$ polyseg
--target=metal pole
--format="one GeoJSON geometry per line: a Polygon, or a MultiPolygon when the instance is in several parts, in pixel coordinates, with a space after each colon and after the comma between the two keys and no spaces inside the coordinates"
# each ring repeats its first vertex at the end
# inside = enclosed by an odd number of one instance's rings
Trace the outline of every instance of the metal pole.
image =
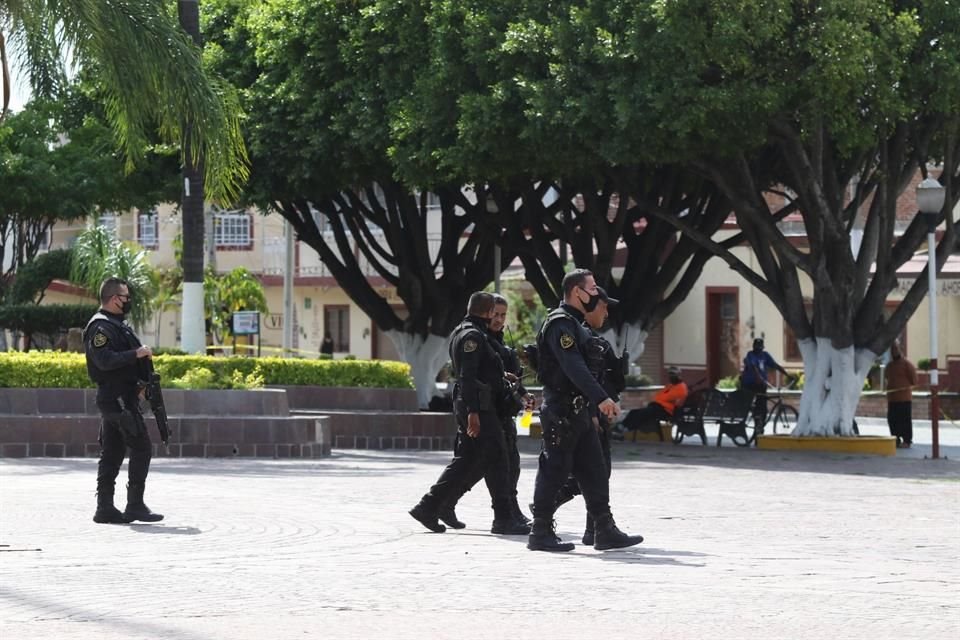
{"type": "Polygon", "coordinates": [[[930,378],[930,412],[932,435],[932,459],[939,459],[939,409],[938,386],[938,350],[936,290],[936,249],[935,228],[929,228],[928,233],[928,277],[929,301],[930,351],[931,355],[929,372],[930,378]]]}
{"type": "Polygon", "coordinates": [[[293,306],[294,257],[294,234],[292,225],[289,221],[285,221],[284,231],[285,239],[285,262],[283,286],[283,356],[288,357],[292,356],[293,342],[294,317],[293,306]]]}
{"type": "Polygon", "coordinates": [[[501,292],[501,248],[499,244],[496,244],[494,248],[494,290],[497,294],[501,292]]]}

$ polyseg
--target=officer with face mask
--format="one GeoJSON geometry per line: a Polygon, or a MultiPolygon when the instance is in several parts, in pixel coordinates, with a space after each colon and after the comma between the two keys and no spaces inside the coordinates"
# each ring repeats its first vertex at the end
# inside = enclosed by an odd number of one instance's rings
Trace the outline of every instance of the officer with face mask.
{"type": "Polygon", "coordinates": [[[152,349],[142,344],[124,318],[131,308],[131,297],[126,280],[111,277],[104,280],[99,290],[100,308],[87,324],[83,336],[88,374],[97,385],[96,403],[101,414],[100,444],[101,448],[97,479],[97,507],[93,520],[98,523],[119,524],[135,521],[155,522],[163,519],[162,515],[152,512],[142,501],[152,453],[152,445],[139,406],[140,390],[148,376],[152,349]],[[115,483],[128,448],[130,452],[128,468],[127,502],[125,512],[120,512],[114,505],[115,483]]]}
{"type": "Polygon", "coordinates": [[[535,487],[533,528],[528,541],[528,549],[544,551],[571,551],[575,545],[563,542],[556,536],[553,520],[558,493],[572,473],[583,493],[589,514],[595,525],[594,549],[601,550],[626,547],[642,542],[642,536],[628,536],[616,526],[610,510],[608,476],[599,438],[593,419],[598,412],[611,419],[619,415],[619,408],[590,371],[586,360],[591,356],[592,335],[583,325],[585,315],[593,311],[600,302],[601,296],[592,273],[584,269],[577,269],[565,275],[562,283],[564,302],[549,313],[537,336],[538,377],[543,385],[544,400],[541,412],[543,439],[535,487]]]}

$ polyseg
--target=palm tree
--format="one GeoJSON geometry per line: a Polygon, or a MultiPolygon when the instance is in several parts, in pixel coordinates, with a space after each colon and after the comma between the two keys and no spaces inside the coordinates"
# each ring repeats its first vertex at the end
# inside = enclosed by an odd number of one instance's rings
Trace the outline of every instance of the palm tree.
{"type": "Polygon", "coordinates": [[[53,96],[65,82],[63,52],[69,52],[71,64],[95,68],[104,91],[107,111],[117,139],[131,164],[137,161],[155,128],[165,142],[181,145],[185,165],[198,165],[201,157],[207,193],[215,200],[232,201],[248,175],[247,157],[240,127],[240,108],[236,94],[227,84],[204,73],[198,47],[181,28],[162,0],[0,0],[0,62],[3,74],[3,118],[9,98],[10,77],[7,62],[8,46],[26,71],[36,94],[53,96]]]}
{"type": "Polygon", "coordinates": [[[126,243],[115,239],[110,232],[100,226],[93,226],[82,232],[77,238],[72,250],[70,277],[71,282],[87,290],[92,296],[96,298],[101,282],[108,277],[119,277],[127,281],[131,297],[132,308],[127,317],[134,327],[142,327],[153,312],[158,284],[158,274],[150,264],[146,250],[134,243],[126,243]]]}

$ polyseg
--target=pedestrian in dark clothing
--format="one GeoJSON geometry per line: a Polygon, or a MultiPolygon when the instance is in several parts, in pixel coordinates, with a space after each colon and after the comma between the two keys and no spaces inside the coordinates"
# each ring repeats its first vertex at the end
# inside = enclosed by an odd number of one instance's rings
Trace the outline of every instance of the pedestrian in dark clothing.
{"type": "Polygon", "coordinates": [[[503,392],[504,378],[503,364],[488,335],[488,326],[494,307],[492,294],[477,291],[469,298],[467,318],[452,332],[450,354],[456,378],[454,390],[454,411],[458,425],[454,457],[433,486],[410,511],[411,515],[431,531],[442,532],[446,529],[438,520],[440,511],[478,471],[484,477],[491,496],[494,516],[491,532],[498,534],[527,534],[530,527],[515,522],[511,506],[507,454],[504,432],[496,412],[496,398],[503,392]]]}
{"type": "Polygon", "coordinates": [[[918,384],[917,374],[915,366],[903,356],[899,344],[894,343],[890,350],[892,360],[885,366],[885,379],[888,405],[887,418],[890,434],[897,438],[897,448],[910,448],[912,444],[913,429],[912,424],[912,388],[918,384]]]}
{"type": "MultiPolygon", "coordinates": [[[[504,432],[508,463],[508,485],[510,489],[512,511],[514,520],[526,525],[531,521],[522,513],[517,498],[517,490],[520,473],[520,459],[518,447],[516,418],[518,413],[533,401],[533,396],[527,392],[522,382],[523,369],[515,349],[504,342],[504,331],[508,306],[508,300],[500,294],[494,293],[494,309],[488,329],[491,345],[498,353],[504,366],[505,374],[508,379],[504,385],[504,392],[496,399],[497,415],[504,432]]],[[[455,493],[439,512],[439,519],[449,527],[457,529],[467,526],[456,516],[455,508],[460,499],[483,478],[483,469],[478,466],[476,471],[459,492],[455,493]]]]}
{"type": "Polygon", "coordinates": [[[590,332],[582,326],[586,313],[593,311],[600,302],[600,295],[592,273],[579,268],[563,278],[564,302],[549,314],[537,336],[537,371],[544,390],[541,420],[543,439],[534,496],[534,523],[527,547],[532,550],[567,551],[574,549],[573,543],[564,543],[556,536],[553,520],[558,493],[572,471],[583,493],[589,514],[594,519],[596,530],[594,548],[600,550],[630,546],[643,541],[642,536],[629,536],[617,528],[610,511],[607,469],[597,431],[592,419],[599,412],[611,420],[619,414],[619,407],[598,382],[587,365],[592,339],[590,332]]]}
{"type": "Polygon", "coordinates": [[[101,415],[99,441],[101,448],[97,479],[97,509],[93,518],[96,523],[120,524],[137,520],[151,522],[162,520],[163,516],[150,511],[143,501],[146,480],[152,455],[152,444],[139,406],[141,391],[149,377],[148,361],[152,356],[152,349],[142,344],[124,318],[131,308],[131,296],[126,281],[118,278],[108,278],[101,285],[99,295],[101,307],[87,324],[83,336],[88,374],[97,385],[96,403],[101,415]],[[122,513],[114,507],[115,482],[128,448],[130,450],[126,509],[122,513]]]}
{"type": "Polygon", "coordinates": [[[334,342],[331,335],[329,331],[326,331],[323,340],[321,344],[320,353],[324,355],[332,357],[334,352],[334,342]]]}

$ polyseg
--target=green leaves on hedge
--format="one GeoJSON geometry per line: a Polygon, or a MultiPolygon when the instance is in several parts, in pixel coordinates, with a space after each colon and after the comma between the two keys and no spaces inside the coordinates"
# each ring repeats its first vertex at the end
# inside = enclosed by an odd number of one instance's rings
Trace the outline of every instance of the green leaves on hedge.
{"type": "MultiPolygon", "coordinates": [[[[248,380],[260,375],[265,385],[307,385],[337,387],[413,388],[409,364],[390,361],[344,360],[306,360],[298,359],[160,355],[154,358],[155,368],[165,382],[190,377],[189,373],[202,368],[209,369],[217,380],[224,380],[227,387],[234,380],[248,380]]],[[[66,388],[85,388],[94,386],[87,375],[84,354],[65,352],[36,351],[0,353],[0,387],[34,388],[41,387],[66,388]]]]}

